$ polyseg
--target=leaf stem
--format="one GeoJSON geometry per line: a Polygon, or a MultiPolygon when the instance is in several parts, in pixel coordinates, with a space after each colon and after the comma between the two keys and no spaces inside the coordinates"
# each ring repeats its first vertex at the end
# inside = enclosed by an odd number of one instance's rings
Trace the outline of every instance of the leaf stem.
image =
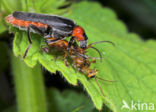
{"type": "Polygon", "coordinates": [[[37,65],[33,68],[28,67],[24,62],[17,58],[13,56],[12,57],[12,68],[14,76],[15,87],[17,100],[17,106],[18,112],[47,112],[47,107],[45,93],[45,89],[44,87],[42,73],[39,65],[37,65]]]}

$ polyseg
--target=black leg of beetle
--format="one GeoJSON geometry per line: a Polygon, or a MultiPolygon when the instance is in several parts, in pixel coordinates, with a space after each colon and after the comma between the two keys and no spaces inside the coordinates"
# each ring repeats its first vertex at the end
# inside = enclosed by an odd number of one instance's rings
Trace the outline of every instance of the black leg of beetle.
{"type": "Polygon", "coordinates": [[[53,30],[52,26],[48,26],[43,32],[45,32],[43,34],[44,38],[48,38],[53,37],[53,30]]]}
{"type": "Polygon", "coordinates": [[[44,36],[44,31],[43,31],[34,25],[32,24],[31,24],[28,26],[36,32],[39,33],[39,34],[44,36]]]}
{"type": "Polygon", "coordinates": [[[43,31],[34,25],[32,24],[30,24],[27,30],[28,34],[28,38],[29,42],[30,43],[25,52],[23,56],[23,60],[25,58],[32,44],[30,32],[30,28],[38,33],[42,35],[44,35],[43,31]]]}
{"type": "Polygon", "coordinates": [[[46,28],[39,28],[32,24],[31,23],[29,27],[39,34],[43,36],[45,37],[43,38],[48,38],[52,37],[53,30],[51,26],[49,26],[46,28]]]}
{"type": "Polygon", "coordinates": [[[29,44],[23,56],[23,60],[25,58],[32,44],[30,32],[30,28],[29,26],[27,30],[28,36],[29,44]]]}
{"type": "Polygon", "coordinates": [[[46,31],[46,33],[50,35],[50,38],[51,36],[52,38],[53,30],[52,26],[49,26],[46,31]]]}
{"type": "Polygon", "coordinates": [[[71,37],[68,43],[67,50],[68,53],[71,47],[75,42],[75,37],[71,37]]]}

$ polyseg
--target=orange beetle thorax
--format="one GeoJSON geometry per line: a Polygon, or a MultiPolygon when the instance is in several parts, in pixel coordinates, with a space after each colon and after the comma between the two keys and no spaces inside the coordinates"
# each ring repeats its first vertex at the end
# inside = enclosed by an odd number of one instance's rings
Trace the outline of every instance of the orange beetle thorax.
{"type": "Polygon", "coordinates": [[[78,26],[74,27],[72,35],[73,36],[79,41],[85,40],[84,35],[84,31],[82,27],[78,26]]]}

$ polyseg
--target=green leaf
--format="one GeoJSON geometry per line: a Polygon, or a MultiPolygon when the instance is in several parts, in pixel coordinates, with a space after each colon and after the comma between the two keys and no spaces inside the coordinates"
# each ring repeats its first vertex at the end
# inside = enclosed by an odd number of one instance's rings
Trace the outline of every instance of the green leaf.
{"type": "MultiPolygon", "coordinates": [[[[33,44],[27,56],[24,60],[29,66],[33,67],[38,60],[49,72],[54,72],[57,70],[61,71],[66,80],[71,84],[76,85],[78,79],[81,82],[93,101],[96,108],[101,109],[104,102],[112,111],[118,112],[123,112],[128,110],[126,109],[120,110],[123,105],[122,100],[126,101],[129,106],[131,106],[131,101],[138,102],[150,102],[156,104],[156,89],[152,87],[156,87],[156,56],[155,58],[156,50],[156,42],[152,40],[148,42],[143,41],[135,34],[128,32],[124,24],[119,20],[117,18],[114,12],[110,9],[101,7],[99,4],[90,2],[82,2],[74,5],[69,12],[70,13],[63,15],[76,21],[78,25],[83,26],[89,38],[89,43],[103,40],[107,40],[111,41],[115,43],[115,47],[106,43],[107,44],[97,44],[96,46],[101,52],[104,58],[102,62],[97,60],[97,63],[91,66],[95,66],[98,71],[97,77],[100,77],[109,80],[118,81],[113,83],[105,82],[98,80],[100,86],[105,95],[105,98],[102,94],[95,80],[96,79],[89,79],[83,74],[74,71],[72,67],[65,67],[63,60],[59,59],[55,60],[55,56],[51,54],[47,54],[41,51],[39,43],[40,43],[42,37],[33,34],[32,37],[33,44]]],[[[16,35],[14,40],[13,49],[15,54],[23,56],[24,52],[28,45],[27,36],[25,32],[19,31],[16,35]]],[[[88,50],[88,55],[98,57],[98,54],[95,54],[96,51],[88,50]]],[[[139,109],[139,107],[136,108],[139,109]]]]}
{"type": "Polygon", "coordinates": [[[84,94],[75,92],[70,90],[66,90],[60,93],[57,89],[56,89],[53,88],[49,89],[47,93],[48,95],[48,102],[50,109],[49,107],[49,112],[91,112],[94,108],[91,102],[90,101],[84,94]]]}
{"type": "MultiPolygon", "coordinates": [[[[2,10],[3,11],[6,13],[11,13],[13,11],[17,10],[21,10],[22,9],[21,5],[22,7],[21,3],[21,0],[14,0],[15,1],[9,0],[1,0],[1,4],[2,10]]],[[[22,0],[23,1],[25,0],[22,0]]]]}

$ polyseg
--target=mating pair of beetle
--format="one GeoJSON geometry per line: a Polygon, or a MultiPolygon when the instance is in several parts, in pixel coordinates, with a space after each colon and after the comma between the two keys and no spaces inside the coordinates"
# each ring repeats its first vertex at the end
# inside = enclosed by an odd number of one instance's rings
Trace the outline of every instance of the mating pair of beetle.
{"type": "Polygon", "coordinates": [[[72,44],[75,43],[75,40],[78,40],[81,48],[86,48],[86,47],[88,43],[88,38],[85,33],[85,32],[82,27],[78,26],[75,22],[69,19],[64,18],[59,16],[51,15],[40,14],[34,13],[16,12],[14,12],[14,13],[6,17],[6,22],[10,23],[14,26],[19,28],[22,30],[27,30],[28,34],[28,39],[30,43],[30,44],[26,50],[25,54],[24,54],[23,58],[25,58],[28,51],[29,50],[32,43],[30,35],[30,31],[31,32],[37,33],[41,35],[45,38],[47,39],[52,37],[56,39],[52,40],[46,40],[46,43],[49,44],[54,43],[60,40],[64,39],[69,36],[72,36],[69,41],[68,45],[67,50],[69,50],[72,44]]]}
{"type": "MultiPolygon", "coordinates": [[[[16,27],[17,27],[22,30],[26,30],[28,33],[29,46],[27,48],[23,57],[24,58],[26,57],[27,53],[30,48],[32,44],[30,33],[31,32],[37,33],[41,35],[45,38],[46,38],[46,42],[47,44],[51,44],[64,39],[67,37],[71,36],[71,37],[68,43],[67,51],[69,51],[70,47],[76,42],[76,39],[79,43],[80,48],[85,49],[88,45],[88,38],[84,30],[81,26],[79,26],[72,20],[62,17],[54,15],[39,14],[35,13],[17,12],[17,11],[12,14],[6,17],[6,21],[16,27]],[[53,40],[49,39],[51,38],[55,38],[53,40]]],[[[107,42],[111,42],[109,41],[104,41],[107,42]]]]}
{"type": "MultiPolygon", "coordinates": [[[[62,17],[54,15],[39,14],[35,13],[17,12],[17,11],[9,15],[5,18],[6,22],[7,22],[18,28],[22,30],[26,30],[28,33],[28,37],[29,43],[30,43],[25,52],[23,56],[23,58],[25,58],[32,44],[30,32],[38,33],[39,34],[46,38],[45,40],[48,45],[52,45],[53,43],[57,43],[58,41],[63,40],[67,37],[71,36],[71,37],[68,43],[67,42],[63,42],[67,44],[66,45],[65,47],[67,52],[69,52],[72,46],[74,46],[76,42],[76,39],[79,43],[79,48],[81,48],[81,51],[85,51],[86,49],[91,48],[95,49],[99,54],[100,55],[100,59],[102,59],[102,56],[98,49],[97,49],[91,45],[102,42],[108,42],[113,44],[112,42],[108,41],[102,41],[93,43],[88,46],[88,38],[84,30],[81,26],[79,26],[72,20],[62,17]]],[[[87,58],[90,57],[84,54],[86,53],[76,53],[76,55],[81,55],[81,57],[87,58]]],[[[60,44],[59,42],[58,44],[60,44]]],[[[79,50],[78,52],[80,52],[79,50]]]]}
{"type": "MultiPolygon", "coordinates": [[[[97,74],[97,70],[91,69],[89,68],[90,64],[94,62],[95,61],[89,61],[89,56],[86,55],[86,49],[91,48],[95,49],[99,54],[100,55],[100,59],[102,59],[102,56],[98,49],[92,46],[94,44],[100,43],[103,42],[108,42],[113,44],[112,42],[108,41],[102,41],[93,43],[89,45],[88,44],[88,38],[84,30],[81,26],[79,26],[72,20],[62,17],[54,15],[49,15],[33,13],[19,12],[18,13],[17,11],[12,14],[8,16],[5,18],[6,22],[7,22],[18,28],[22,30],[26,30],[28,33],[28,37],[29,43],[30,43],[25,52],[23,58],[25,58],[32,44],[30,32],[33,32],[42,35],[45,39],[46,43],[51,47],[59,47],[65,51],[67,55],[68,53],[72,59],[75,66],[80,72],[85,73],[86,73],[89,78],[93,78],[97,74]],[[71,37],[69,41],[70,42],[65,41],[64,39],[69,36],[71,37]],[[77,47],[76,48],[75,44],[77,40],[79,42],[79,46],[77,47]]],[[[100,87],[99,85],[99,87],[102,93],[103,93],[100,87]]]]}

